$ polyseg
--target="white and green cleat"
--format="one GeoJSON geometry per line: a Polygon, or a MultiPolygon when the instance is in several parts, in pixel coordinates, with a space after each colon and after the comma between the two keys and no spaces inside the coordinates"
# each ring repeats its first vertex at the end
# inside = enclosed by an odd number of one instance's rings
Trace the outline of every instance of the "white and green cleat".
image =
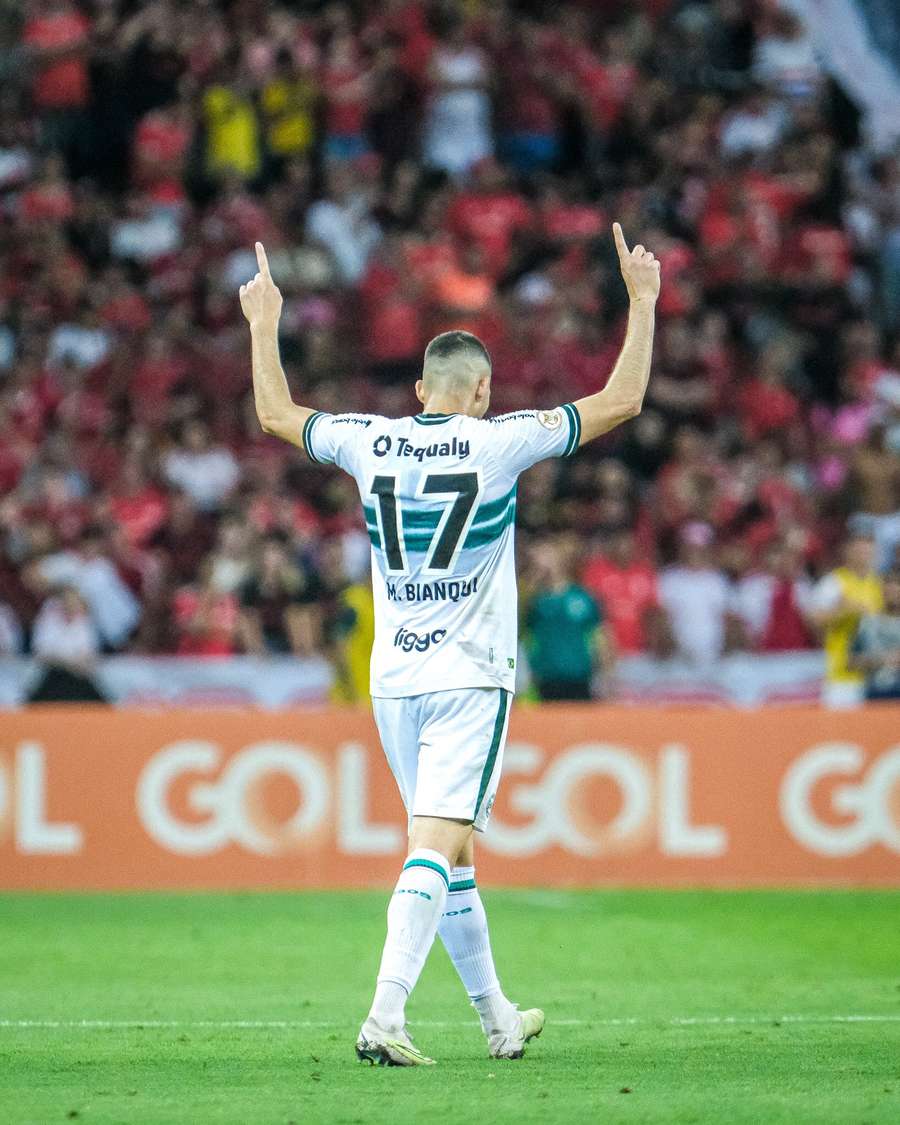
{"type": "Polygon", "coordinates": [[[358,1059],[371,1065],[384,1066],[407,1066],[435,1065],[435,1061],[424,1054],[415,1047],[405,1029],[393,1030],[383,1029],[371,1016],[364,1023],[356,1043],[356,1053],[358,1059]]]}
{"type": "Polygon", "coordinates": [[[517,1059],[524,1056],[526,1043],[542,1034],[545,1023],[545,1015],[541,1009],[536,1008],[514,1013],[517,1021],[510,1029],[484,1029],[488,1039],[490,1057],[501,1059],[517,1059]]]}

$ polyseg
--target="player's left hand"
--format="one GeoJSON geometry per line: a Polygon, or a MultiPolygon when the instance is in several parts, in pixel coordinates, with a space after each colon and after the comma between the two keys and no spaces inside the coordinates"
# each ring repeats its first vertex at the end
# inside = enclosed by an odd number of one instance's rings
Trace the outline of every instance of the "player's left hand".
{"type": "Polygon", "coordinates": [[[660,292],[660,262],[639,243],[629,252],[620,223],[614,222],[613,233],[623,278],[631,301],[655,303],[660,292]]]}

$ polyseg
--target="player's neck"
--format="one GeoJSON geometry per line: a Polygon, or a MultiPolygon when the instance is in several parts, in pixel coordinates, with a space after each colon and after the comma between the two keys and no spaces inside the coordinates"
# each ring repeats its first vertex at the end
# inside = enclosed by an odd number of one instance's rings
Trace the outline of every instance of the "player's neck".
{"type": "Polygon", "coordinates": [[[448,397],[437,396],[433,396],[428,398],[422,407],[422,413],[428,415],[468,414],[468,412],[459,401],[448,397]]]}

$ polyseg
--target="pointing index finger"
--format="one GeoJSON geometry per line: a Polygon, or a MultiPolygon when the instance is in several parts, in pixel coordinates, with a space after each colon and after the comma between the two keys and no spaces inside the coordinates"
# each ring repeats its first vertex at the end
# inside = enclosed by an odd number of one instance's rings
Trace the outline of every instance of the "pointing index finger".
{"type": "Polygon", "coordinates": [[[271,279],[271,276],[268,262],[266,252],[262,243],[257,240],[255,247],[257,259],[260,271],[265,278],[271,279]]]}
{"type": "Polygon", "coordinates": [[[629,251],[624,236],[621,225],[615,221],[612,228],[616,247],[620,260],[624,260],[629,255],[629,251]]]}

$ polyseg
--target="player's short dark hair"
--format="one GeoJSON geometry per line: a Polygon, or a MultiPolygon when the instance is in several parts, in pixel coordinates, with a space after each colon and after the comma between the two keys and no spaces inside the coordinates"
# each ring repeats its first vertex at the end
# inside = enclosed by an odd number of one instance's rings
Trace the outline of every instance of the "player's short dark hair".
{"type": "Polygon", "coordinates": [[[429,359],[446,360],[456,356],[472,360],[481,360],[487,363],[488,367],[492,366],[491,358],[487,349],[480,339],[473,334],[462,330],[452,330],[440,334],[431,340],[426,349],[424,358],[426,365],[429,359]]]}

